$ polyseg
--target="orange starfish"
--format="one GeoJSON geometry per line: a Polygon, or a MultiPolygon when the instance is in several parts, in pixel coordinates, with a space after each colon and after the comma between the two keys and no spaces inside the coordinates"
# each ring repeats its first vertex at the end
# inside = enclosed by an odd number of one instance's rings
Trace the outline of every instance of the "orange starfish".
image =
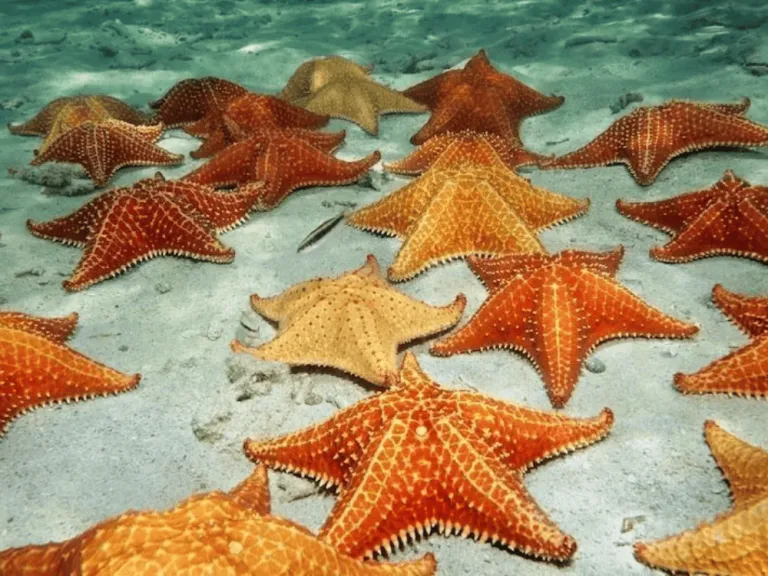
{"type": "Polygon", "coordinates": [[[217,238],[217,234],[231,229],[244,221],[253,204],[262,192],[261,185],[252,185],[234,193],[218,192],[208,187],[180,181],[167,181],[158,173],[154,179],[144,179],[127,188],[119,188],[103,193],[71,214],[48,222],[27,221],[27,227],[35,236],[85,248],[84,255],[69,279],[63,281],[63,286],[70,291],[81,290],[108,278],[116,276],[135,264],[158,256],[173,255],[219,263],[228,263],[234,259],[234,250],[223,245],[217,238]]]}
{"type": "Polygon", "coordinates": [[[555,254],[512,255],[496,260],[473,258],[469,260],[470,266],[489,290],[490,295],[466,326],[433,345],[430,351],[435,355],[444,356],[501,347],[520,351],[532,361],[544,379],[553,406],[560,408],[566,404],[577,382],[582,364],[593,348],[608,339],[634,337],[688,338],[699,330],[696,326],[675,319],[652,307],[618,283],[614,278],[623,254],[623,247],[611,252],[601,253],[568,250],[555,254]]]}
{"type": "Polygon", "coordinates": [[[183,155],[173,154],[151,143],[155,136],[152,129],[147,130],[114,119],[97,123],[88,121],[64,133],[37,155],[29,164],[36,166],[50,161],[80,164],[97,187],[103,187],[116,171],[126,166],[177,165],[182,163],[183,155]]]}
{"type": "Polygon", "coordinates": [[[550,111],[560,106],[565,101],[563,96],[547,96],[527,86],[513,77],[498,71],[491,64],[484,50],[480,51],[470,59],[462,70],[451,70],[433,77],[404,91],[405,95],[429,107],[432,111],[431,119],[410,139],[412,144],[422,144],[438,134],[465,130],[484,131],[496,134],[516,144],[520,145],[520,125],[525,118],[550,111]]]}
{"type": "MultiPolygon", "coordinates": [[[[2,311],[0,315],[0,438],[12,420],[29,411],[48,404],[81,400],[100,395],[116,394],[135,388],[140,380],[140,375],[125,375],[86,357],[64,345],[75,329],[78,318],[77,314],[59,318],[41,318],[17,312],[2,311]]],[[[5,573],[0,562],[0,575],[5,573]]]]}
{"type": "Polygon", "coordinates": [[[258,466],[250,476],[228,493],[217,491],[194,495],[167,511],[131,511],[102,522],[69,541],[11,549],[0,553],[0,573],[7,576],[76,574],[80,576],[116,576],[129,574],[133,576],[224,574],[231,576],[286,574],[293,576],[321,576],[331,574],[354,576],[432,576],[437,564],[430,553],[419,560],[392,564],[364,562],[351,558],[318,539],[307,529],[288,520],[271,515],[266,467],[258,466]]]}
{"type": "Polygon", "coordinates": [[[299,284],[274,297],[262,298],[256,293],[250,297],[254,311],[281,325],[276,338],[256,348],[249,348],[236,341],[231,344],[234,352],[247,352],[260,359],[284,362],[294,365],[331,366],[355,375],[380,386],[388,386],[397,380],[396,354],[399,345],[446,330],[458,322],[466,303],[464,295],[460,293],[452,304],[441,307],[431,306],[413,299],[393,289],[381,275],[378,263],[373,255],[368,255],[365,266],[335,278],[316,278],[299,284]]]}
{"type": "Polygon", "coordinates": [[[498,401],[479,393],[441,388],[422,371],[411,352],[405,354],[398,384],[386,391],[348,407],[326,421],[287,436],[265,441],[246,440],[245,451],[249,457],[274,468],[296,471],[341,489],[340,497],[319,534],[320,538],[352,557],[369,557],[382,549],[392,552],[392,545],[438,528],[441,533],[471,535],[547,560],[567,561],[576,551],[576,541],[561,531],[542,511],[523,487],[523,473],[545,459],[583,447],[605,437],[613,424],[613,414],[606,408],[595,418],[577,419],[498,401]]]}
{"type": "Polygon", "coordinates": [[[589,206],[589,200],[574,199],[536,187],[501,164],[491,165],[464,165],[452,170],[437,164],[419,178],[376,203],[358,210],[347,217],[348,224],[361,229],[406,239],[387,274],[392,281],[407,280],[438,263],[471,255],[497,256],[518,252],[543,252],[543,247],[536,236],[536,232],[585,213],[589,206]]]}
{"type": "Polygon", "coordinates": [[[687,375],[681,373],[675,374],[675,387],[683,393],[722,393],[762,397],[768,397],[768,296],[750,297],[728,291],[718,284],[713,289],[713,301],[724,314],[746,334],[753,340],[750,344],[715,361],[695,374],[687,375]]]}
{"type": "Polygon", "coordinates": [[[230,81],[214,77],[204,77],[184,80],[174,85],[162,98],[149,103],[150,108],[157,110],[155,118],[169,129],[184,126],[200,120],[212,113],[224,111],[229,103],[247,92],[246,88],[230,81]]]}
{"type": "Polygon", "coordinates": [[[393,173],[407,175],[419,175],[439,162],[442,167],[456,168],[466,164],[488,166],[500,163],[513,171],[522,166],[534,165],[549,158],[529,151],[495,134],[467,130],[460,132],[451,132],[433,137],[408,156],[398,161],[382,165],[386,170],[393,173]]]}
{"type": "Polygon", "coordinates": [[[709,148],[763,146],[768,145],[768,128],[751,121],[743,116],[750,104],[750,100],[745,98],[735,104],[721,104],[672,100],[657,106],[643,106],[618,119],[604,132],[587,145],[575,151],[540,165],[544,169],[571,168],[588,168],[620,163],[625,164],[637,183],[643,185],[651,185],[666,165],[673,159],[683,154],[709,148]]]}
{"type": "Polygon", "coordinates": [[[326,125],[329,120],[328,116],[316,114],[273,96],[251,93],[247,93],[230,102],[224,112],[213,111],[199,121],[185,127],[185,131],[193,135],[206,138],[204,144],[197,150],[190,153],[193,158],[200,158],[212,156],[233,143],[244,139],[265,128],[291,128],[316,129],[326,125]]]}
{"type": "Polygon", "coordinates": [[[34,118],[20,125],[8,125],[8,129],[12,134],[27,135],[47,136],[51,130],[57,117],[63,108],[71,105],[84,106],[104,118],[108,117],[116,120],[120,120],[135,125],[146,125],[152,123],[151,119],[132,107],[117,99],[106,95],[78,95],[66,97],[57,98],[44,107],[34,118]]]}
{"type": "Polygon", "coordinates": [[[715,255],[733,255],[768,262],[768,187],[754,186],[736,176],[731,170],[727,170],[721,180],[711,187],[661,201],[639,203],[617,200],[616,207],[620,213],[636,221],[649,225],[673,235],[673,239],[666,246],[652,248],[650,254],[654,259],[664,262],[685,262],[715,255]]]}
{"type": "Polygon", "coordinates": [[[704,426],[706,438],[716,462],[730,485],[734,503],[731,510],[722,514],[711,522],[702,524],[693,530],[650,543],[639,542],[634,545],[635,556],[641,563],[677,574],[735,575],[768,575],[768,451],[749,444],[730,434],[709,419],[704,426]]]}
{"type": "Polygon", "coordinates": [[[347,162],[336,158],[325,152],[336,148],[343,138],[343,133],[331,134],[307,131],[264,129],[247,139],[231,145],[207,163],[184,177],[185,181],[218,187],[237,185],[260,181],[264,182],[263,191],[254,209],[259,210],[269,210],[277,206],[293,191],[299,188],[314,186],[334,186],[356,182],[372,166],[381,159],[378,151],[357,161],[347,162]]]}

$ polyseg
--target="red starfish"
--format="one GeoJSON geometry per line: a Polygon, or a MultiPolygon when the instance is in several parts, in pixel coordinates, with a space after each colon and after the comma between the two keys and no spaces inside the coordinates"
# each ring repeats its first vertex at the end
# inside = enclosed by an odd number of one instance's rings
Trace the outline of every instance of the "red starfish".
{"type": "Polygon", "coordinates": [[[546,96],[531,88],[509,75],[500,72],[492,66],[484,50],[480,51],[471,58],[462,70],[450,70],[405,90],[405,95],[429,107],[433,112],[430,119],[411,139],[412,144],[422,144],[435,135],[447,132],[457,132],[467,129],[494,133],[520,145],[520,125],[525,118],[552,110],[560,106],[565,99],[560,96],[546,96]]]}
{"type": "Polygon", "coordinates": [[[149,103],[150,108],[157,109],[156,118],[168,128],[175,128],[196,122],[213,112],[223,112],[231,101],[247,92],[246,88],[230,81],[214,77],[202,77],[204,78],[187,79],[179,82],[170,89],[162,98],[149,103]]]}
{"type": "Polygon", "coordinates": [[[557,254],[530,254],[512,255],[492,260],[473,257],[469,259],[470,266],[489,290],[490,295],[467,325],[432,346],[431,353],[443,356],[501,347],[518,350],[528,357],[542,374],[553,406],[560,408],[568,402],[579,376],[581,365],[592,349],[608,339],[634,337],[659,337],[682,338],[695,334],[699,328],[673,318],[652,307],[618,283],[613,277],[623,256],[623,247],[610,252],[600,253],[567,250],[557,254]]]}
{"type": "Polygon", "coordinates": [[[675,375],[675,387],[683,393],[723,393],[749,396],[768,397],[768,296],[750,297],[730,292],[717,283],[713,290],[713,300],[720,310],[747,335],[752,339],[751,343],[713,362],[695,374],[687,375],[680,373],[675,375]]]}
{"type": "Polygon", "coordinates": [[[95,198],[70,215],[47,222],[27,221],[27,227],[35,236],[85,248],[84,255],[70,278],[63,282],[63,286],[70,291],[81,290],[103,280],[117,275],[137,263],[154,257],[168,254],[219,263],[228,263],[234,259],[234,250],[223,245],[217,238],[217,234],[233,228],[245,220],[254,202],[261,193],[261,185],[252,185],[234,193],[219,192],[207,187],[186,182],[167,181],[159,173],[155,178],[142,180],[130,187],[111,190],[95,198]]]}
{"type": "Polygon", "coordinates": [[[731,170],[727,170],[721,180],[711,187],[661,201],[638,203],[618,200],[616,206],[620,213],[634,220],[664,231],[673,235],[673,239],[666,245],[652,248],[650,254],[654,259],[665,262],[685,262],[714,255],[735,255],[768,263],[768,187],[754,186],[736,176],[731,170]]]}
{"type": "Polygon", "coordinates": [[[339,550],[354,557],[368,557],[383,548],[391,552],[394,545],[437,528],[442,533],[454,533],[496,543],[543,559],[567,561],[578,547],[574,539],[561,531],[535,502],[523,485],[523,473],[544,460],[591,444],[606,436],[613,425],[613,414],[607,408],[594,418],[572,418],[495,400],[477,392],[443,389],[422,371],[411,352],[405,353],[398,381],[392,388],[340,411],[324,422],[279,438],[263,441],[246,440],[246,455],[273,468],[290,470],[342,489],[339,498],[318,536],[339,550]]]}
{"type": "Polygon", "coordinates": [[[117,99],[106,95],[78,95],[74,96],[57,98],[44,107],[34,118],[20,125],[7,125],[11,134],[46,136],[50,131],[57,117],[63,108],[71,105],[84,106],[103,115],[135,125],[146,125],[151,123],[151,119],[132,107],[117,99]]]}
{"type": "Polygon", "coordinates": [[[610,127],[591,142],[580,149],[540,165],[544,169],[569,168],[587,168],[622,163],[626,165],[636,182],[642,185],[651,185],[666,165],[677,156],[697,150],[720,147],[743,147],[768,145],[768,128],[742,117],[750,105],[750,100],[745,98],[736,104],[720,104],[672,100],[658,106],[640,107],[615,121],[610,127]]]}
{"type": "Polygon", "coordinates": [[[0,315],[0,438],[4,433],[9,423],[22,414],[41,406],[56,402],[85,399],[100,395],[115,394],[129,390],[137,386],[141,375],[125,375],[88,358],[66,346],[65,342],[70,338],[77,325],[77,314],[59,318],[41,318],[17,312],[2,311],[0,315]]]}
{"type": "Polygon", "coordinates": [[[293,191],[299,188],[313,186],[335,186],[354,182],[381,158],[378,151],[358,161],[348,162],[337,159],[326,152],[335,148],[343,138],[343,133],[330,134],[308,131],[264,129],[253,136],[228,147],[207,163],[184,177],[185,181],[218,187],[223,187],[261,181],[265,184],[262,194],[254,208],[258,210],[270,210],[279,204],[293,191]]]}
{"type": "Polygon", "coordinates": [[[116,120],[108,120],[103,122],[96,123],[88,121],[66,132],[44,148],[29,164],[36,166],[50,161],[80,164],[97,187],[104,186],[115,172],[124,166],[177,165],[182,163],[183,155],[173,154],[153,144],[157,134],[152,128],[138,127],[116,120]]]}
{"type": "Polygon", "coordinates": [[[421,174],[438,162],[449,168],[455,168],[465,164],[488,166],[500,163],[513,171],[522,166],[536,164],[548,158],[527,150],[495,134],[467,130],[459,132],[449,132],[431,138],[408,156],[398,161],[384,164],[386,170],[395,174],[414,175],[421,174]]]}
{"type": "Polygon", "coordinates": [[[190,153],[193,158],[200,158],[212,156],[233,143],[244,139],[265,128],[296,128],[312,130],[326,125],[330,117],[317,114],[273,96],[250,93],[246,93],[232,101],[223,113],[212,112],[200,121],[185,127],[185,131],[193,135],[206,138],[204,144],[197,150],[190,153]]]}

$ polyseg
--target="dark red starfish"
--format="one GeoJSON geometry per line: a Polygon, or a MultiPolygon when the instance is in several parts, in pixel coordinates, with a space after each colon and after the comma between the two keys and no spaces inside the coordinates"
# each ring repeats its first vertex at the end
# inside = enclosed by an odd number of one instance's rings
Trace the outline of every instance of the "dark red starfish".
{"type": "Polygon", "coordinates": [[[183,80],[174,85],[164,96],[157,100],[149,103],[150,108],[157,110],[156,115],[156,120],[161,122],[168,128],[177,128],[200,120],[212,112],[222,112],[231,101],[247,92],[246,88],[230,81],[214,77],[205,77],[183,80]]]}

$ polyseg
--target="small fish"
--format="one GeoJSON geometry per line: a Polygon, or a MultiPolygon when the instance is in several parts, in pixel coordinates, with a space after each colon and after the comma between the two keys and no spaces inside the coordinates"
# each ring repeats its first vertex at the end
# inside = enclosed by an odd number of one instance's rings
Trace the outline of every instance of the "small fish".
{"type": "Polygon", "coordinates": [[[309,233],[301,242],[297,249],[297,253],[302,251],[302,250],[318,241],[329,232],[346,216],[348,212],[347,210],[343,210],[342,212],[323,222],[309,233]]]}

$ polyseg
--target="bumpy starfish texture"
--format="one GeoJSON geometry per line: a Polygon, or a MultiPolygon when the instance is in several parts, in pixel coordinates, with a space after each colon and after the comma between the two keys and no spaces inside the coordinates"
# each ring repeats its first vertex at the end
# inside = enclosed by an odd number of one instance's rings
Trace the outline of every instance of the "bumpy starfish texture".
{"type": "Polygon", "coordinates": [[[313,113],[300,107],[291,104],[277,97],[253,93],[247,93],[232,101],[222,113],[212,112],[200,121],[185,127],[185,131],[196,136],[205,138],[204,144],[197,150],[190,153],[193,158],[209,157],[238,141],[242,140],[265,128],[297,128],[311,130],[326,126],[330,117],[313,113]]]}
{"type": "Polygon", "coordinates": [[[70,215],[47,222],[27,221],[27,227],[35,236],[85,248],[84,255],[69,279],[63,281],[63,286],[70,291],[81,290],[108,278],[113,277],[139,262],[163,255],[174,255],[218,263],[228,263],[234,259],[234,250],[225,246],[218,240],[217,235],[233,228],[245,220],[253,204],[262,192],[261,185],[255,184],[233,193],[222,193],[208,187],[180,181],[166,181],[159,173],[155,178],[142,180],[127,188],[120,188],[103,193],[70,215]]]}
{"type": "Polygon", "coordinates": [[[441,533],[455,533],[500,543],[513,550],[549,560],[566,561],[576,552],[576,541],[561,531],[542,511],[523,487],[523,473],[543,460],[586,446],[606,436],[613,424],[613,414],[607,408],[594,418],[577,419],[498,401],[476,392],[443,389],[427,377],[410,351],[405,353],[398,384],[386,391],[341,410],[327,421],[279,438],[264,441],[246,440],[246,455],[273,468],[296,471],[340,489],[340,497],[318,535],[323,540],[353,557],[368,557],[383,549],[392,552],[392,545],[438,528],[441,533]]]}
{"type": "MultiPolygon", "coordinates": [[[[126,375],[92,360],[68,347],[65,343],[71,336],[77,324],[77,314],[59,318],[41,318],[17,312],[0,311],[0,438],[12,420],[29,411],[48,404],[81,400],[100,395],[116,394],[135,388],[139,383],[140,375],[126,375]]],[[[5,573],[0,562],[0,575],[5,573]]]]}
{"type": "Polygon", "coordinates": [[[324,133],[284,129],[264,129],[248,139],[233,144],[202,166],[184,177],[185,181],[218,187],[224,187],[262,181],[264,185],[263,193],[253,209],[260,210],[270,210],[282,202],[290,193],[299,188],[314,186],[336,186],[355,182],[372,166],[381,159],[378,151],[360,160],[348,162],[336,158],[327,153],[337,147],[343,139],[343,133],[324,133]]]}
{"type": "Polygon", "coordinates": [[[638,203],[618,200],[616,205],[619,212],[631,219],[653,227],[673,235],[673,239],[666,245],[652,248],[650,254],[654,259],[668,263],[686,262],[711,256],[726,255],[745,257],[768,263],[768,187],[752,185],[736,176],[731,170],[727,170],[721,180],[711,187],[674,197],[663,201],[638,203]]]}
{"type": "Polygon", "coordinates": [[[256,348],[249,348],[236,341],[231,344],[235,352],[247,352],[260,359],[284,362],[294,365],[312,365],[338,368],[380,386],[391,386],[397,379],[397,346],[441,332],[455,325],[461,317],[466,303],[464,295],[460,293],[452,304],[439,308],[413,299],[393,289],[382,276],[376,258],[369,254],[365,266],[335,278],[318,278],[303,282],[274,297],[262,298],[257,294],[252,295],[251,304],[254,310],[270,320],[279,322],[279,332],[274,339],[256,348]]]}
{"type": "Polygon", "coordinates": [[[103,187],[117,170],[127,166],[147,166],[152,165],[165,166],[182,164],[183,155],[173,154],[157,146],[153,142],[156,137],[152,130],[146,130],[114,119],[96,123],[89,121],[65,132],[29,163],[36,166],[50,161],[80,164],[97,187],[103,187]]]}
{"type": "Polygon", "coordinates": [[[713,421],[707,421],[704,426],[706,438],[716,462],[730,486],[734,504],[730,511],[722,514],[712,521],[703,523],[695,529],[654,542],[637,542],[634,547],[635,557],[646,565],[678,574],[704,574],[712,576],[729,575],[759,575],[768,574],[768,451],[749,444],[725,431],[713,421]]]}
{"type": "Polygon", "coordinates": [[[437,568],[431,553],[419,560],[392,564],[363,562],[343,554],[321,541],[305,528],[288,520],[271,515],[266,468],[260,465],[250,476],[228,493],[217,491],[194,495],[167,511],[131,511],[104,521],[68,541],[10,549],[0,553],[0,573],[8,576],[77,574],[81,576],[115,576],[129,574],[136,576],[222,574],[237,576],[260,574],[287,574],[298,576],[320,576],[330,574],[350,576],[432,576],[437,568]]]}
{"type": "Polygon", "coordinates": [[[471,255],[496,256],[520,252],[544,252],[543,247],[535,234],[539,231],[582,214],[589,208],[589,200],[571,198],[538,188],[498,163],[494,165],[464,165],[452,170],[436,164],[419,178],[376,203],[358,210],[347,217],[348,224],[363,230],[406,239],[387,273],[392,281],[408,280],[432,266],[442,262],[471,255]]]}
{"type": "Polygon", "coordinates": [[[246,88],[230,81],[214,77],[202,77],[204,78],[187,79],[179,82],[170,89],[162,98],[149,103],[149,107],[156,110],[155,119],[170,129],[184,126],[201,120],[209,114],[223,112],[231,101],[247,92],[246,88]]]}
{"type": "Polygon", "coordinates": [[[744,114],[750,105],[749,98],[735,104],[721,104],[672,100],[660,105],[640,107],[615,121],[607,130],[581,149],[541,164],[542,169],[573,168],[588,168],[620,163],[625,164],[637,183],[643,185],[650,185],[669,162],[682,154],[710,148],[729,147],[751,147],[768,145],[768,128],[745,118],[744,114]]]}
{"type": "Polygon", "coordinates": [[[559,409],[566,404],[578,380],[582,364],[593,348],[608,339],[634,337],[657,338],[686,338],[699,331],[696,326],[674,319],[649,305],[621,285],[613,278],[623,255],[623,247],[610,252],[599,253],[568,250],[555,254],[512,255],[498,259],[470,258],[469,265],[489,290],[489,297],[465,326],[433,345],[430,351],[436,355],[443,356],[502,347],[519,351],[529,358],[543,377],[552,404],[559,409]]]}
{"type": "Polygon", "coordinates": [[[382,165],[386,170],[393,173],[405,175],[418,175],[437,164],[449,168],[457,168],[466,164],[486,166],[501,164],[514,171],[519,167],[536,164],[548,158],[527,150],[495,134],[466,130],[461,132],[451,132],[433,137],[408,156],[400,160],[382,165]]]}
{"type": "Polygon", "coordinates": [[[720,310],[752,340],[749,344],[713,362],[696,373],[691,375],[679,373],[674,377],[675,386],[680,392],[697,394],[712,393],[721,393],[760,397],[768,397],[768,296],[751,297],[730,292],[718,284],[713,289],[713,300],[720,310]]]}
{"type": "Polygon", "coordinates": [[[14,134],[26,135],[47,136],[51,130],[58,115],[64,107],[71,105],[84,106],[93,111],[97,111],[105,116],[134,125],[145,125],[151,123],[151,119],[132,107],[113,97],[104,95],[78,95],[74,96],[57,98],[44,107],[34,118],[20,125],[8,125],[9,131],[14,134]]]}
{"type": "Polygon", "coordinates": [[[525,118],[550,111],[558,107],[565,101],[561,96],[547,96],[527,86],[513,77],[498,71],[491,64],[484,50],[480,51],[470,59],[462,70],[450,70],[405,90],[404,94],[429,107],[432,112],[431,118],[411,139],[412,144],[422,144],[436,135],[464,130],[485,131],[494,133],[520,146],[520,125],[525,118]]]}
{"type": "Polygon", "coordinates": [[[414,101],[400,93],[370,79],[368,69],[338,56],[313,59],[300,65],[280,95],[293,104],[303,107],[312,112],[353,122],[372,135],[378,135],[379,115],[398,113],[420,113],[426,111],[426,107],[414,101]]]}

